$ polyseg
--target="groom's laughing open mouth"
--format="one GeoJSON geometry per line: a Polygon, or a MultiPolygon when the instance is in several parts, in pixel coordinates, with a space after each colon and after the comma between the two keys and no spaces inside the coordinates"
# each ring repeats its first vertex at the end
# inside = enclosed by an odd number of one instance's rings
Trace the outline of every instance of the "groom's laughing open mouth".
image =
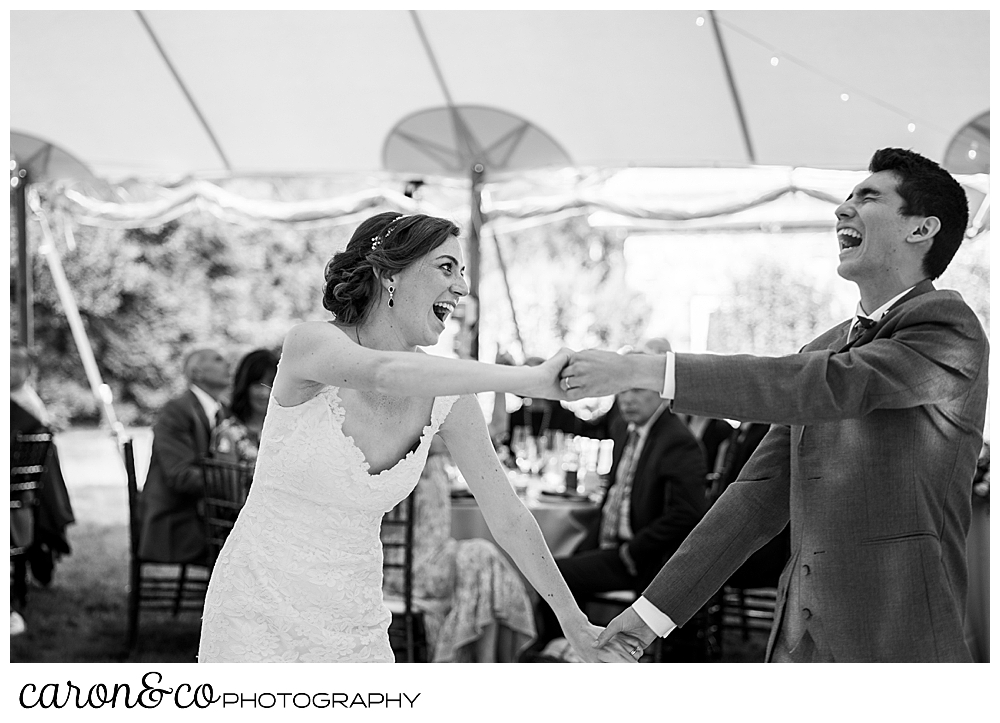
{"type": "Polygon", "coordinates": [[[852,228],[846,227],[838,228],[837,234],[841,253],[842,252],[858,247],[862,244],[863,238],[862,234],[858,231],[852,228]]]}

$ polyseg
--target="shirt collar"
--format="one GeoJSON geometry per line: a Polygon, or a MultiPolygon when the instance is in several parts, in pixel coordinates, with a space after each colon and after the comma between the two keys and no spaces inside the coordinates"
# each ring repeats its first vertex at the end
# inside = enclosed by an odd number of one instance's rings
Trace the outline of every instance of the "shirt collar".
{"type": "Polygon", "coordinates": [[[658,408],[644,424],[640,426],[630,423],[628,426],[628,432],[636,431],[640,440],[643,440],[648,435],[651,428],[662,414],[668,405],[663,401],[658,408]]]}
{"type": "Polygon", "coordinates": [[[221,407],[220,403],[211,397],[210,395],[195,384],[191,384],[190,388],[202,406],[210,423],[214,425],[216,420],[216,415],[221,407]]]}
{"type": "Polygon", "coordinates": [[[899,294],[892,298],[870,314],[866,313],[859,300],[856,310],[856,315],[868,318],[877,323],[894,304],[911,291],[916,286],[911,286],[899,294]]]}

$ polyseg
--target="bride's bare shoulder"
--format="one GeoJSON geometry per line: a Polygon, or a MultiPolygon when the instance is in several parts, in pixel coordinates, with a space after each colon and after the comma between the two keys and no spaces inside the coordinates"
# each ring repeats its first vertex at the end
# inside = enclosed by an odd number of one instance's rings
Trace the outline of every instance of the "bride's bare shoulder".
{"type": "Polygon", "coordinates": [[[336,356],[336,351],[341,344],[350,343],[343,330],[331,322],[317,321],[307,321],[296,325],[289,330],[282,344],[281,361],[274,383],[272,391],[278,404],[284,407],[296,406],[318,394],[327,384],[316,380],[310,372],[312,358],[318,354],[329,359],[336,356]]]}
{"type": "Polygon", "coordinates": [[[286,342],[290,339],[306,339],[327,337],[338,338],[336,337],[346,338],[346,333],[343,328],[339,326],[333,321],[305,321],[294,325],[287,333],[285,338],[286,342]]]}
{"type": "Polygon", "coordinates": [[[324,321],[306,321],[293,326],[286,334],[282,347],[282,355],[294,357],[301,354],[313,351],[318,347],[335,347],[351,342],[343,329],[332,322],[324,321]]]}

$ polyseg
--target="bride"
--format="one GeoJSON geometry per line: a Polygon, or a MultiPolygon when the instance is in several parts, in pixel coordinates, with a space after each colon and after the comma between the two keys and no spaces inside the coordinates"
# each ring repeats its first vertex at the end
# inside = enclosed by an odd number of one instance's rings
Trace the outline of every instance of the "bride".
{"type": "Polygon", "coordinates": [[[433,436],[440,435],[477,499],[492,533],[554,612],[574,650],[587,661],[635,661],[622,643],[610,651],[591,646],[600,630],[585,618],[558,572],[536,522],[514,493],[495,455],[475,392],[490,390],[532,396],[558,396],[557,378],[568,357],[562,352],[538,367],[512,367],[430,356],[417,348],[435,344],[460,297],[468,293],[457,226],[444,219],[384,212],[361,223],[344,251],[335,255],[325,270],[324,306],[335,315],[334,321],[297,324],[286,336],[264,424],[254,479],[248,500],[214,568],[206,599],[199,653],[199,662],[393,662],[387,631],[391,616],[382,599],[382,552],[379,536],[381,516],[409,494],[419,480],[433,436]]]}

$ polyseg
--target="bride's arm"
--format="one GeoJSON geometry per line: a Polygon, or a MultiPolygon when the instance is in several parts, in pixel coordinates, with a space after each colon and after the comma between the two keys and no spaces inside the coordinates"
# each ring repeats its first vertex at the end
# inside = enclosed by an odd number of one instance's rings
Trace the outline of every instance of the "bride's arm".
{"type": "Polygon", "coordinates": [[[573,597],[558,569],[534,518],[517,496],[500,464],[490,441],[483,413],[474,396],[463,396],[454,405],[439,433],[477,500],[486,522],[495,539],[508,553],[542,598],[553,610],[564,632],[578,654],[589,662],[604,661],[636,662],[621,644],[607,656],[591,646],[600,629],[590,624],[573,597]]]}
{"type": "Polygon", "coordinates": [[[558,374],[569,358],[561,352],[544,364],[534,367],[516,367],[445,358],[428,354],[374,350],[358,345],[339,328],[327,322],[305,322],[294,327],[287,335],[282,350],[281,369],[299,384],[315,383],[394,395],[433,397],[487,391],[510,392],[527,396],[560,398],[558,374]]]}

